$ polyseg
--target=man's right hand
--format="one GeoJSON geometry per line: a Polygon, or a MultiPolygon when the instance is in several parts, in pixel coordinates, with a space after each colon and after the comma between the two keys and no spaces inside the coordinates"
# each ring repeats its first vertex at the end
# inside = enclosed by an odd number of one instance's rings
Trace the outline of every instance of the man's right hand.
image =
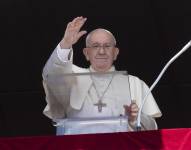
{"type": "Polygon", "coordinates": [[[88,32],[86,31],[80,31],[81,28],[84,24],[87,19],[88,18],[81,17],[77,17],[72,20],[74,21],[69,22],[67,25],[64,36],[61,42],[60,43],[61,48],[64,49],[68,49],[72,47],[72,45],[76,43],[80,38],[81,37],[88,32]]]}

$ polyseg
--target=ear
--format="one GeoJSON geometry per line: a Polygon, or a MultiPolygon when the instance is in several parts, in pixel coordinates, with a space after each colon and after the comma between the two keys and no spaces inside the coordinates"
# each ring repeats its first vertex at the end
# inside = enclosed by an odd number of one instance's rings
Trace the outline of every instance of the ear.
{"type": "Polygon", "coordinates": [[[89,49],[85,48],[83,50],[84,57],[85,56],[87,61],[89,61],[88,50],[89,49]]]}
{"type": "Polygon", "coordinates": [[[119,49],[117,48],[115,48],[114,55],[114,60],[116,60],[119,53],[119,49]]]}

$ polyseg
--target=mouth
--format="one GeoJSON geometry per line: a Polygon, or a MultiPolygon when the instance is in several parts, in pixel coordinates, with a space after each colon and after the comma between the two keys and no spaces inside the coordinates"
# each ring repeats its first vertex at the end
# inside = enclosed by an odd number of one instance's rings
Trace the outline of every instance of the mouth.
{"type": "Polygon", "coordinates": [[[102,59],[106,60],[108,58],[106,57],[96,57],[96,59],[102,59]]]}
{"type": "Polygon", "coordinates": [[[99,62],[103,62],[101,63],[106,62],[108,61],[108,59],[103,57],[102,57],[97,58],[95,59],[99,62]]]}

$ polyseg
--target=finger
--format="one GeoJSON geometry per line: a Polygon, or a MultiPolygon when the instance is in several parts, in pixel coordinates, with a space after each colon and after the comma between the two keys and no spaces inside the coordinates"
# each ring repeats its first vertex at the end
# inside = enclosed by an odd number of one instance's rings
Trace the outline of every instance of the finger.
{"type": "Polygon", "coordinates": [[[130,109],[129,112],[132,113],[138,113],[138,109],[130,109]]]}
{"type": "Polygon", "coordinates": [[[80,31],[77,36],[78,39],[87,33],[87,31],[80,31]]]}
{"type": "Polygon", "coordinates": [[[131,113],[138,113],[139,110],[136,108],[135,109],[131,109],[130,112],[131,113]]]}
{"type": "Polygon", "coordinates": [[[68,27],[72,27],[71,28],[75,26],[75,22],[81,17],[77,17],[75,18],[70,22],[70,26],[68,27]]]}
{"type": "Polygon", "coordinates": [[[71,26],[72,22],[70,22],[68,23],[66,28],[69,28],[71,26]]]}
{"type": "Polygon", "coordinates": [[[76,26],[77,26],[77,30],[79,31],[84,24],[86,22],[87,18],[82,18],[84,19],[80,20],[76,26]]]}
{"type": "Polygon", "coordinates": [[[131,108],[130,113],[138,113],[139,110],[137,109],[132,109],[131,108]]]}
{"type": "Polygon", "coordinates": [[[79,32],[81,28],[84,24],[86,22],[87,18],[82,18],[78,20],[77,20],[75,24],[75,26],[73,26],[74,30],[77,32],[79,32]]]}
{"type": "Polygon", "coordinates": [[[139,109],[137,105],[138,104],[131,104],[130,106],[126,105],[124,105],[124,108],[129,111],[138,111],[139,109]]]}
{"type": "Polygon", "coordinates": [[[79,24],[79,21],[80,23],[83,19],[83,17],[76,17],[72,22],[73,26],[75,26],[79,24]]]}
{"type": "Polygon", "coordinates": [[[131,104],[129,107],[132,109],[136,108],[138,106],[135,104],[131,104]]]}
{"type": "Polygon", "coordinates": [[[74,18],[72,21],[73,24],[82,17],[77,16],[79,17],[74,18]]]}
{"type": "Polygon", "coordinates": [[[134,112],[134,111],[129,114],[131,115],[137,115],[138,113],[139,112],[134,112]]]}
{"type": "Polygon", "coordinates": [[[70,31],[74,30],[74,23],[72,22],[70,22],[67,24],[66,31],[70,31]]]}
{"type": "Polygon", "coordinates": [[[83,25],[87,19],[88,18],[78,17],[76,18],[69,24],[68,29],[69,30],[77,34],[78,34],[78,33],[83,25]]]}
{"type": "Polygon", "coordinates": [[[138,115],[138,113],[131,113],[129,117],[134,117],[135,119],[138,115]]]}
{"type": "MultiPolygon", "coordinates": [[[[66,31],[77,33],[79,32],[80,28],[79,27],[75,25],[75,22],[81,18],[78,17],[76,18],[71,22],[69,22],[67,26],[66,31]]],[[[82,24],[83,24],[83,23],[82,22],[82,24]]]]}
{"type": "Polygon", "coordinates": [[[134,110],[130,112],[130,116],[137,116],[138,115],[138,111],[136,110],[134,110]]]}
{"type": "Polygon", "coordinates": [[[130,106],[131,110],[138,110],[139,109],[137,105],[132,105],[130,106]]]}

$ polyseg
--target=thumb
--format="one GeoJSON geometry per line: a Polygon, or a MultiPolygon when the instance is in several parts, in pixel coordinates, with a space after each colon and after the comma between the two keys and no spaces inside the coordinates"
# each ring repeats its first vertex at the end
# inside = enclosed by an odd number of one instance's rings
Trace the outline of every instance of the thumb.
{"type": "Polygon", "coordinates": [[[77,39],[81,39],[80,38],[87,33],[87,31],[80,31],[77,36],[77,39]]]}

